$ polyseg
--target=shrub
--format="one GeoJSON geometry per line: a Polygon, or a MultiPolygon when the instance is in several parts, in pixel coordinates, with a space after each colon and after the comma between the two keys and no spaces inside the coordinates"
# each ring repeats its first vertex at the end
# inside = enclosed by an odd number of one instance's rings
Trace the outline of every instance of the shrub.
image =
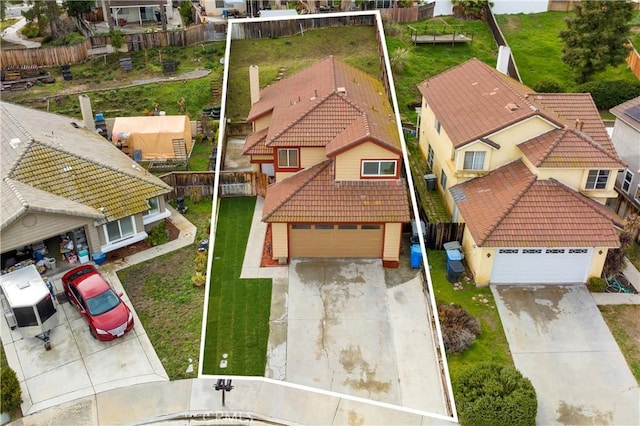
{"type": "Polygon", "coordinates": [[[202,197],[202,196],[201,192],[199,188],[191,188],[190,193],[190,199],[193,204],[197,204],[201,201],[202,197]]]}
{"type": "Polygon", "coordinates": [[[631,82],[623,80],[612,80],[610,81],[591,81],[578,86],[577,91],[583,93],[587,92],[591,94],[598,109],[603,110],[607,110],[628,100],[640,96],[640,81],[631,82]]]}
{"type": "Polygon", "coordinates": [[[196,286],[199,287],[205,284],[206,282],[206,275],[201,272],[195,272],[191,279],[192,283],[196,286]]]}
{"type": "Polygon", "coordinates": [[[559,83],[553,80],[548,79],[544,79],[537,82],[533,87],[534,91],[541,93],[563,93],[564,89],[559,83]]]}
{"type": "Polygon", "coordinates": [[[480,324],[478,320],[458,305],[450,304],[438,305],[438,314],[441,326],[446,353],[455,353],[463,351],[472,345],[476,338],[480,333],[480,324]]]}
{"type": "Polygon", "coordinates": [[[40,34],[40,30],[37,25],[31,24],[26,24],[21,30],[22,35],[27,38],[34,38],[39,36],[40,34]]]}
{"type": "Polygon", "coordinates": [[[455,382],[456,400],[461,425],[487,426],[502,425],[516,426],[525,425],[535,425],[537,409],[537,399],[535,390],[529,379],[523,377],[521,373],[513,367],[494,363],[479,363],[462,372],[455,382]]]}
{"type": "Polygon", "coordinates": [[[197,272],[203,272],[206,266],[207,262],[207,256],[206,251],[205,251],[198,252],[194,261],[195,268],[197,272]]]}
{"type": "Polygon", "coordinates": [[[163,221],[157,225],[153,227],[149,233],[148,239],[149,243],[153,246],[161,245],[167,243],[169,240],[168,229],[167,231],[166,223],[163,221]]]}
{"type": "Polygon", "coordinates": [[[409,50],[406,48],[396,48],[392,53],[390,59],[390,65],[393,72],[398,73],[402,73],[405,69],[408,57],[409,50]]]}
{"type": "Polygon", "coordinates": [[[0,412],[5,413],[12,413],[19,409],[22,402],[21,391],[18,379],[15,371],[6,365],[3,365],[0,369],[0,383],[2,384],[0,387],[0,412]]]}
{"type": "Polygon", "coordinates": [[[590,292],[599,293],[600,293],[604,292],[607,284],[605,279],[604,279],[600,277],[595,277],[595,276],[589,278],[587,286],[590,292]]]}

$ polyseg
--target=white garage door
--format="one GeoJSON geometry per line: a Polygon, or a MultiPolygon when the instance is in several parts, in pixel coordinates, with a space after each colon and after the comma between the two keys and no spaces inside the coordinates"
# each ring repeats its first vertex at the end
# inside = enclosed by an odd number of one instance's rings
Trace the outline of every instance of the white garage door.
{"type": "Polygon", "coordinates": [[[491,283],[533,284],[538,283],[578,283],[585,282],[590,265],[593,248],[530,248],[526,249],[504,248],[496,251],[491,278],[491,283]]]}

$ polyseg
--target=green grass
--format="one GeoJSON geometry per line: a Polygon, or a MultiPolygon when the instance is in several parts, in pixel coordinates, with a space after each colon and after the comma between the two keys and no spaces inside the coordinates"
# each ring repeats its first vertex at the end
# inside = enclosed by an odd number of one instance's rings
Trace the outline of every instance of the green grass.
{"type": "Polygon", "coordinates": [[[210,374],[246,375],[263,376],[265,372],[271,298],[271,279],[239,279],[255,205],[255,198],[242,198],[222,198],[220,202],[215,242],[213,268],[212,266],[203,366],[203,373],[210,374]],[[224,353],[228,354],[228,367],[222,370],[219,365],[224,353]]]}
{"type": "MultiPolygon", "coordinates": [[[[205,295],[203,287],[195,287],[190,280],[195,270],[193,261],[197,253],[196,245],[191,245],[120,271],[118,275],[147,333],[152,344],[170,379],[175,380],[196,377],[200,346],[203,308],[205,295]],[[194,372],[186,373],[190,358],[193,360],[194,372]]],[[[187,198],[188,211],[185,215],[188,220],[198,227],[196,241],[207,237],[206,229],[211,213],[211,200],[204,200],[195,205],[187,198]]]]}
{"type": "Polygon", "coordinates": [[[430,251],[428,253],[429,263],[431,267],[430,271],[437,303],[453,303],[462,307],[481,322],[481,334],[470,348],[460,354],[447,354],[450,374],[453,381],[467,368],[480,362],[489,361],[514,366],[508,344],[496,306],[493,296],[489,287],[477,288],[473,281],[465,282],[463,290],[454,290],[453,285],[446,280],[446,255],[444,251],[430,251]],[[487,303],[480,301],[487,299],[487,303]]]}
{"type": "Polygon", "coordinates": [[[17,18],[7,18],[1,21],[0,22],[0,31],[1,31],[11,26],[16,23],[19,19],[17,18]]]}
{"type": "Polygon", "coordinates": [[[212,152],[213,146],[211,141],[207,140],[207,141],[198,142],[194,142],[193,148],[189,162],[189,171],[209,171],[209,158],[212,152]]]}
{"type": "Polygon", "coordinates": [[[629,248],[625,249],[625,254],[627,258],[639,271],[640,269],[640,244],[636,242],[633,242],[629,248]]]}
{"type": "MultiPolygon", "coordinates": [[[[563,41],[559,35],[560,31],[566,29],[565,18],[572,16],[572,12],[545,12],[536,14],[497,15],[496,19],[512,51],[524,84],[532,88],[539,80],[548,79],[556,81],[568,92],[575,91],[577,84],[574,79],[574,75],[570,67],[561,60],[563,41]]],[[[626,62],[615,67],[610,67],[592,77],[593,80],[614,80],[621,79],[631,81],[638,80],[628,68],[626,62]]]]}
{"type": "Polygon", "coordinates": [[[640,306],[636,305],[608,305],[606,306],[598,306],[601,312],[610,329],[612,334],[625,358],[637,382],[640,383],[640,328],[637,321],[640,316],[640,306]]]}

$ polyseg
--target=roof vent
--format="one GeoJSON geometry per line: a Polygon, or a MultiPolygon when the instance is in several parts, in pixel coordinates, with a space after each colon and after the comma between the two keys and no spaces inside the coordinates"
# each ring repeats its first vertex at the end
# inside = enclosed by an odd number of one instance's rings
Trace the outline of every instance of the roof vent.
{"type": "Polygon", "coordinates": [[[515,111],[519,109],[518,105],[514,103],[508,103],[506,106],[506,108],[510,111],[515,111]]]}
{"type": "Polygon", "coordinates": [[[14,149],[17,149],[18,146],[21,142],[22,141],[18,138],[11,138],[9,142],[10,146],[14,149]]]}
{"type": "Polygon", "coordinates": [[[346,96],[347,90],[346,92],[346,87],[337,87],[336,91],[337,91],[338,94],[345,94],[346,96]]]}

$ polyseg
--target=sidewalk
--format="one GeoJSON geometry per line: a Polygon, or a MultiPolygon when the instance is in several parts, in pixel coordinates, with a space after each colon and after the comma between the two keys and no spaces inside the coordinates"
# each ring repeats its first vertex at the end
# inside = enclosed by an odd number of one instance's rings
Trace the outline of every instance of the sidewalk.
{"type": "Polygon", "coordinates": [[[10,27],[6,28],[2,33],[2,40],[15,44],[21,45],[27,48],[38,48],[42,45],[40,43],[27,40],[23,39],[18,33],[19,30],[23,28],[26,24],[26,18],[22,17],[15,24],[10,27]]]}

